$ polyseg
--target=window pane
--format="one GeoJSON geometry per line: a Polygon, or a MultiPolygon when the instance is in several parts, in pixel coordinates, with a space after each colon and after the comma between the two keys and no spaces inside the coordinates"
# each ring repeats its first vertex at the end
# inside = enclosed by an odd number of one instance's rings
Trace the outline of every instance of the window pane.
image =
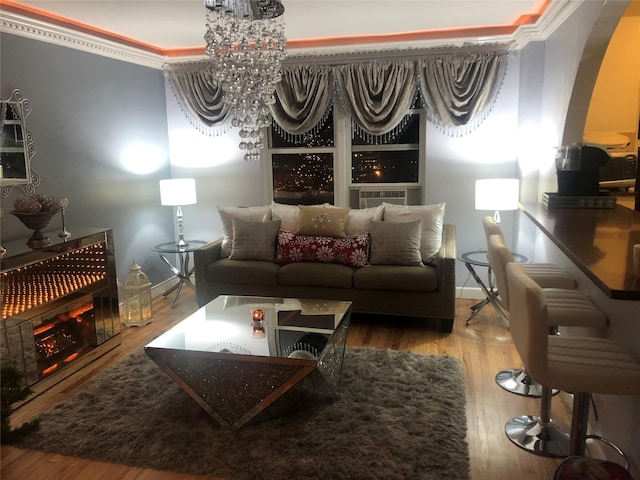
{"type": "Polygon", "coordinates": [[[271,128],[272,148],[301,147],[311,148],[316,147],[334,147],[334,141],[333,110],[332,109],[323,127],[318,132],[314,133],[309,132],[303,135],[300,142],[284,140],[275,129],[271,128]]]}
{"type": "MultiPolygon", "coordinates": [[[[403,131],[397,138],[382,142],[378,142],[386,145],[393,144],[419,144],[419,136],[420,118],[419,114],[412,114],[405,129],[403,131]]],[[[352,145],[375,145],[375,142],[369,142],[363,139],[357,134],[353,134],[352,145]]]]}
{"type": "Polygon", "coordinates": [[[419,153],[417,149],[415,150],[389,151],[360,151],[352,153],[352,183],[417,183],[419,176],[419,153]]]}
{"type": "Polygon", "coordinates": [[[274,199],[277,203],[310,205],[327,202],[333,204],[334,196],[333,153],[310,153],[306,154],[272,154],[273,186],[274,199]]]}

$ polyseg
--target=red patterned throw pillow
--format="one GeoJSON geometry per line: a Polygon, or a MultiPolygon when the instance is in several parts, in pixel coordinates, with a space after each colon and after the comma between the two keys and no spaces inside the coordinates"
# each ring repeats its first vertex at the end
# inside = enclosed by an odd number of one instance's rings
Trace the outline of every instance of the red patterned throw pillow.
{"type": "Polygon", "coordinates": [[[295,262],[311,262],[338,263],[357,268],[362,267],[368,264],[369,241],[369,233],[341,238],[336,238],[321,236],[298,235],[289,231],[279,230],[275,263],[284,264],[295,262]]]}

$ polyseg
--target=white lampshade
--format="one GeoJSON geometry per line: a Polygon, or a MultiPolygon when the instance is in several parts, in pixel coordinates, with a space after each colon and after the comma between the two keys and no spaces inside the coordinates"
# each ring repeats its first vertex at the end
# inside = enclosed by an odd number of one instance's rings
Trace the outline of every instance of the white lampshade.
{"type": "Polygon", "coordinates": [[[482,179],[476,180],[475,189],[475,210],[491,210],[496,211],[503,210],[517,210],[519,201],[519,179],[482,179]]]}
{"type": "Polygon", "coordinates": [[[195,179],[191,178],[180,178],[178,179],[172,179],[160,180],[160,188],[161,204],[168,206],[180,206],[193,204],[197,204],[196,195],[196,188],[195,179]]]}

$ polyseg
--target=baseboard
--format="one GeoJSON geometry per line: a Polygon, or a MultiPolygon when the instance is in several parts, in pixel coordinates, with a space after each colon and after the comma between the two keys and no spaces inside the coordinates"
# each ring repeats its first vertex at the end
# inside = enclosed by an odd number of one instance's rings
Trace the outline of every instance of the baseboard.
{"type": "Polygon", "coordinates": [[[461,287],[456,287],[456,298],[471,299],[476,299],[481,300],[485,298],[485,295],[479,287],[468,287],[465,286],[461,287]]]}
{"type": "Polygon", "coordinates": [[[173,277],[164,281],[152,286],[151,291],[152,298],[155,298],[161,295],[176,284],[177,277],[173,277]]]}

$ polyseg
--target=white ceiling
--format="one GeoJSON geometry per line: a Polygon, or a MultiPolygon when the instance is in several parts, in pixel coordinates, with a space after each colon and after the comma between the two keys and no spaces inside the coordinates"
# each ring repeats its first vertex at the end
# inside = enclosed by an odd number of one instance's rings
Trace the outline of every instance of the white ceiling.
{"type": "MultiPolygon", "coordinates": [[[[545,2],[541,0],[283,0],[286,35],[289,40],[375,34],[386,34],[456,28],[512,25],[523,15],[538,13],[545,2]]],[[[203,46],[205,14],[206,10],[202,0],[76,0],[67,1],[46,0],[20,0],[15,3],[32,7],[101,29],[164,49],[170,49],[203,46]]]]}

